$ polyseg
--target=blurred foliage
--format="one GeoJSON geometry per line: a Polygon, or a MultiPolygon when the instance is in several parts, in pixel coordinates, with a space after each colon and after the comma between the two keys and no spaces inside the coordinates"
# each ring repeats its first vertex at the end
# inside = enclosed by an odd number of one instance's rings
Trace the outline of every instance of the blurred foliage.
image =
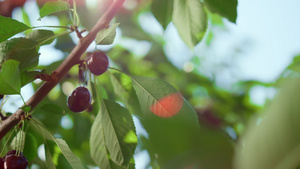
{"type": "MultiPolygon", "coordinates": [[[[203,73],[200,68],[204,62],[203,58],[211,56],[198,57],[203,54],[194,51],[193,56],[189,61],[190,67],[189,71],[175,66],[165,50],[166,42],[164,35],[152,34],[142,27],[139,17],[144,14],[150,14],[157,18],[158,22],[162,25],[161,30],[167,32],[172,16],[172,10],[161,11],[160,7],[172,8],[173,3],[161,2],[157,0],[135,0],[131,0],[131,4],[126,4],[115,18],[115,22],[120,23],[118,32],[121,36],[115,40],[114,44],[105,48],[94,47],[100,49],[105,49],[110,59],[110,66],[114,68],[99,77],[88,76],[90,82],[88,86],[94,98],[92,102],[93,108],[92,112],[72,113],[67,106],[67,96],[78,86],[83,84],[78,84],[78,65],[74,66],[67,75],[34,110],[32,116],[49,129],[55,137],[64,139],[72,151],[86,166],[97,166],[90,156],[90,144],[91,128],[99,110],[100,105],[96,98],[99,94],[103,99],[114,100],[126,107],[135,119],[140,121],[150,136],[139,134],[136,152],[147,150],[150,160],[148,167],[157,168],[182,168],[229,169],[233,168],[234,151],[236,143],[238,142],[251,118],[259,114],[262,109],[251,101],[250,94],[251,89],[256,86],[276,87],[281,80],[293,77],[299,77],[300,65],[300,55],[295,57],[294,61],[283,73],[277,83],[265,83],[253,80],[239,81],[231,85],[231,89],[224,89],[217,82],[218,71],[208,70],[208,73],[203,73]],[[136,92],[135,82],[128,75],[150,77],[157,77],[166,81],[174,87],[149,90],[152,97],[151,101],[160,98],[159,94],[178,91],[186,100],[185,109],[195,114],[182,123],[176,123],[151,117],[144,117],[143,112],[148,107],[139,107],[144,104],[139,102],[140,98],[147,97],[141,92],[136,92]],[[141,41],[148,42],[151,46],[148,52],[145,47],[146,54],[142,56],[137,55],[133,50],[117,40],[125,40],[133,40],[132,46],[136,45],[141,41]],[[120,69],[124,74],[115,70],[120,69]],[[98,86],[92,86],[97,82],[98,86]]],[[[202,41],[208,49],[218,35],[227,32],[223,17],[225,17],[234,23],[237,15],[231,14],[221,17],[224,12],[219,5],[215,9],[212,4],[219,2],[206,0],[205,4],[212,5],[207,7],[205,14],[208,18],[209,25],[202,41]],[[211,12],[207,10],[213,8],[211,12]]],[[[77,9],[81,24],[80,28],[90,29],[108,6],[110,0],[102,0],[97,2],[98,4],[92,7],[87,5],[83,0],[77,0],[77,9]]],[[[52,160],[57,168],[72,168],[54,143],[45,139],[32,125],[26,129],[30,135],[30,139],[34,136],[34,143],[39,147],[46,147],[46,152],[52,155],[52,160]]],[[[62,52],[63,56],[61,60],[45,65],[40,65],[36,68],[49,74],[58,67],[72,50],[76,44],[72,35],[67,34],[59,37],[52,43],[53,48],[62,52]]],[[[34,153],[31,164],[38,165],[41,169],[50,164],[34,153]]],[[[58,13],[53,16],[57,17],[61,26],[69,25],[71,21],[66,17],[66,13],[58,13]]],[[[13,129],[11,138],[8,133],[0,143],[1,151],[6,141],[10,141],[17,134],[13,129]]],[[[30,22],[27,16],[32,16],[23,9],[23,22],[30,27],[30,22]]],[[[31,83],[35,92],[43,83],[37,80],[31,83]]],[[[108,158],[109,166],[115,166],[113,158],[108,158]]],[[[127,159],[127,168],[132,168],[133,163],[127,159]]],[[[241,44],[232,53],[243,50],[241,44]]],[[[41,7],[46,2],[38,0],[37,4],[41,7]]],[[[61,33],[64,29],[59,28],[52,32],[61,33]]],[[[181,0],[176,0],[176,4],[180,6],[181,0]]],[[[2,156],[9,150],[5,147],[2,156]]],[[[153,85],[149,82],[140,86],[153,85]]],[[[33,31],[26,36],[34,36],[33,31]]],[[[166,83],[158,83],[163,87],[166,83]]],[[[218,66],[211,69],[219,69],[218,66]]],[[[248,160],[252,163],[257,162],[248,160]]]]}

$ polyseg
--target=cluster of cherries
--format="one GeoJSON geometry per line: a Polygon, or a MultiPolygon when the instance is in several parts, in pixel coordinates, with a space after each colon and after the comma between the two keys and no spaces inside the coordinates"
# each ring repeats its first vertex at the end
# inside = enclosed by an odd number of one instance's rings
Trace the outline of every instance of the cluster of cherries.
{"type": "MultiPolygon", "coordinates": [[[[92,99],[91,95],[89,91],[86,87],[81,86],[76,88],[68,98],[68,108],[73,112],[78,113],[83,111],[86,110],[92,109],[91,103],[92,99]]],[[[90,72],[95,75],[98,76],[102,74],[107,71],[109,62],[108,57],[104,52],[100,51],[96,51],[92,53],[89,53],[87,58],[86,61],[86,65],[90,72]]]]}
{"type": "Polygon", "coordinates": [[[28,161],[26,157],[20,152],[18,152],[15,150],[10,150],[12,151],[7,152],[5,156],[2,158],[0,158],[0,169],[27,169],[28,167],[28,161]]]}

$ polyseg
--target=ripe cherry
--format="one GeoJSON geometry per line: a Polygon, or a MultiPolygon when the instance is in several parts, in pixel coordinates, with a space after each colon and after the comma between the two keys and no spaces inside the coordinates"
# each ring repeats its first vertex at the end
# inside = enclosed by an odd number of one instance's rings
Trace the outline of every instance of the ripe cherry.
{"type": "Polygon", "coordinates": [[[107,71],[109,62],[108,57],[104,52],[100,51],[96,51],[92,53],[88,56],[88,57],[86,61],[88,69],[91,70],[89,71],[95,75],[100,75],[107,71]]]}
{"type": "Polygon", "coordinates": [[[15,155],[8,155],[10,156],[6,156],[4,164],[4,168],[7,169],[27,169],[28,167],[28,162],[26,157],[22,155],[19,156],[15,155]]]}
{"type": "Polygon", "coordinates": [[[85,110],[90,106],[91,102],[91,95],[88,89],[84,87],[77,87],[68,98],[68,106],[70,110],[77,113],[77,112],[81,112],[85,110]]]}
{"type": "Polygon", "coordinates": [[[4,159],[2,158],[0,158],[0,169],[4,169],[4,159]]]}

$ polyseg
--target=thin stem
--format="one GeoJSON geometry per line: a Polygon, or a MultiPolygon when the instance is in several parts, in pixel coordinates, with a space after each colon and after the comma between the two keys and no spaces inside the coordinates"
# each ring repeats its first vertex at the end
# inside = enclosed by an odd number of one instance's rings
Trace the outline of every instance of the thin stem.
{"type": "Polygon", "coordinates": [[[56,28],[62,28],[72,30],[72,28],[71,27],[63,26],[33,26],[35,27],[31,27],[30,29],[43,28],[43,27],[56,28]]]}

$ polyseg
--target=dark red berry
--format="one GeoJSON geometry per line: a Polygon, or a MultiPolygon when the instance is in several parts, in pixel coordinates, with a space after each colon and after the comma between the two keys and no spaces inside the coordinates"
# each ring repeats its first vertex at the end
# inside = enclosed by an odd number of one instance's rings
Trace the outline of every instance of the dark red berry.
{"type": "Polygon", "coordinates": [[[23,157],[23,153],[21,151],[20,154],[16,154],[17,151],[15,150],[10,150],[12,151],[8,151],[3,158],[5,161],[5,158],[11,155],[22,155],[23,157]]]}
{"type": "Polygon", "coordinates": [[[10,155],[6,156],[4,163],[4,168],[7,169],[27,169],[28,167],[28,162],[26,157],[22,155],[19,156],[15,155],[10,155]]]}
{"type": "Polygon", "coordinates": [[[94,51],[96,52],[91,53],[88,57],[86,61],[88,69],[91,70],[89,71],[95,75],[100,75],[107,71],[109,63],[108,57],[104,52],[100,51],[94,51]]]}
{"type": "Polygon", "coordinates": [[[90,105],[89,106],[86,110],[86,112],[89,112],[93,111],[93,107],[94,106],[90,105]]]}
{"type": "Polygon", "coordinates": [[[2,158],[0,158],[0,169],[4,169],[4,159],[2,158]]]}
{"type": "Polygon", "coordinates": [[[77,87],[68,98],[68,106],[70,110],[77,113],[77,112],[81,112],[85,110],[90,106],[91,102],[91,95],[88,89],[84,87],[77,87]]]}

